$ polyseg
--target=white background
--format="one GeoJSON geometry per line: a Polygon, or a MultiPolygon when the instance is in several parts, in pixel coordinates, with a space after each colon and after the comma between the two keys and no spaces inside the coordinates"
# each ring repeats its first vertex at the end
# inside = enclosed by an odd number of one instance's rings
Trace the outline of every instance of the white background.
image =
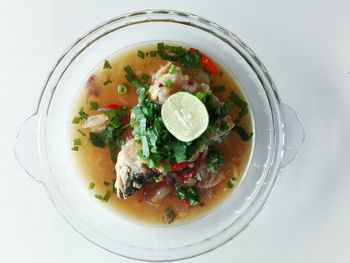
{"type": "Polygon", "coordinates": [[[74,231],[57,213],[44,192],[42,186],[36,183],[21,170],[13,155],[16,133],[24,119],[32,113],[47,74],[59,55],[79,36],[95,25],[114,16],[137,9],[164,8],[178,9],[198,14],[217,22],[237,34],[257,53],[271,73],[283,100],[298,112],[306,130],[306,140],[296,160],[283,171],[278,184],[267,206],[250,227],[228,244],[208,254],[183,262],[285,262],[338,262],[350,262],[350,176],[348,168],[350,161],[350,1],[307,1],[303,0],[285,1],[220,1],[190,0],[153,1],[64,0],[0,1],[0,98],[1,115],[0,138],[0,201],[0,262],[137,262],[113,255],[91,244],[74,231]]]}

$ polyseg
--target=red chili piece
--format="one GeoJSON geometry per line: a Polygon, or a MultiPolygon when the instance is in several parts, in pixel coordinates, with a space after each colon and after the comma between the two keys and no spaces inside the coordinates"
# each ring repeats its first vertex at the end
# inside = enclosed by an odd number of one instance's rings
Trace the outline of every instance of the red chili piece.
{"type": "Polygon", "coordinates": [[[110,104],[109,103],[108,108],[113,109],[123,108],[125,106],[118,104],[110,104]]]}
{"type": "MultiPolygon", "coordinates": [[[[207,70],[210,74],[214,75],[218,75],[219,73],[219,71],[217,67],[214,63],[214,62],[209,59],[205,54],[201,53],[200,63],[203,68],[207,70]]],[[[194,52],[198,49],[192,48],[190,48],[189,50],[190,52],[194,52]]]]}
{"type": "Polygon", "coordinates": [[[188,166],[189,164],[189,162],[185,161],[186,162],[176,163],[172,164],[171,167],[171,171],[178,171],[188,166]]]}

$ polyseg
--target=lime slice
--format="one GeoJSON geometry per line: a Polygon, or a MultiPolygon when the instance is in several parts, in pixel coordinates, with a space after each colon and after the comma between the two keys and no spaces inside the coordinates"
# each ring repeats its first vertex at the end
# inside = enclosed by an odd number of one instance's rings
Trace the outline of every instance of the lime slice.
{"type": "Polygon", "coordinates": [[[161,109],[161,115],[164,123],[168,131],[175,137],[179,140],[184,142],[188,142],[193,140],[197,138],[207,129],[209,121],[209,116],[206,108],[204,104],[195,96],[189,93],[185,92],[179,92],[174,94],[167,99],[163,105],[161,109]]]}

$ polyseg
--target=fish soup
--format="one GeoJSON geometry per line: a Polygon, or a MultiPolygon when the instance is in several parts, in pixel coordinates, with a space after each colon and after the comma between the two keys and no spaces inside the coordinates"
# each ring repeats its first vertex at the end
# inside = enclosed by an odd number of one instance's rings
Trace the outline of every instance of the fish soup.
{"type": "Polygon", "coordinates": [[[251,117],[245,97],[232,75],[221,65],[199,50],[172,43],[156,43],[136,46],[119,52],[100,63],[83,84],[73,105],[70,136],[72,140],[71,149],[86,188],[91,194],[92,198],[123,216],[140,223],[163,225],[185,223],[201,217],[210,212],[232,193],[244,173],[250,158],[253,137],[251,117]]]}

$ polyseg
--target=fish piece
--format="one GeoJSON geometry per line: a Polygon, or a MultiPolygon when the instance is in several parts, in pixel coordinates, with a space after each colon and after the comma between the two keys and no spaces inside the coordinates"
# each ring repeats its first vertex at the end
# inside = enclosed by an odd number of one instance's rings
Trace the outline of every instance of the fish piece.
{"type": "Polygon", "coordinates": [[[152,101],[158,103],[163,104],[168,97],[173,94],[179,91],[189,80],[188,75],[183,75],[180,67],[176,67],[174,74],[167,73],[169,70],[172,64],[170,61],[169,63],[162,67],[156,72],[152,78],[153,82],[148,91],[149,97],[152,101]],[[172,86],[170,87],[166,87],[166,82],[171,80],[172,86]]]}
{"type": "Polygon", "coordinates": [[[152,80],[153,82],[157,79],[162,75],[168,72],[172,64],[172,62],[169,62],[165,65],[160,67],[160,69],[152,75],[152,80]]]}
{"type": "Polygon", "coordinates": [[[106,129],[109,118],[104,114],[97,114],[99,115],[94,115],[90,116],[87,118],[82,126],[82,128],[86,128],[90,129],[91,132],[100,132],[106,129]]]}
{"type": "Polygon", "coordinates": [[[154,171],[149,169],[146,163],[138,157],[138,151],[143,147],[135,140],[137,139],[132,139],[122,146],[120,151],[118,155],[117,162],[115,166],[116,172],[116,178],[115,187],[117,191],[117,196],[120,198],[125,199],[127,198],[142,188],[144,184],[153,180],[154,177],[157,173],[154,171]]]}

